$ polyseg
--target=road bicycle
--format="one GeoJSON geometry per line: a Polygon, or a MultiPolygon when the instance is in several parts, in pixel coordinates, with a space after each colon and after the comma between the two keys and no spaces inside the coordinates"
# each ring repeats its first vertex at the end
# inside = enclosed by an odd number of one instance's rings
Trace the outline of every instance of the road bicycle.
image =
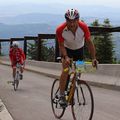
{"type": "Polygon", "coordinates": [[[17,91],[19,85],[20,77],[21,73],[20,75],[21,71],[20,73],[20,68],[24,66],[19,63],[16,64],[16,69],[15,76],[13,81],[8,81],[8,85],[10,83],[12,83],[13,87],[14,85],[14,90],[17,91]]]}
{"type": "Polygon", "coordinates": [[[62,118],[62,115],[63,117],[65,111],[68,106],[71,106],[72,115],[74,120],[92,120],[93,115],[94,111],[94,100],[93,96],[92,91],[88,83],[84,80],[82,80],[80,79],[81,73],[86,72],[91,72],[95,70],[95,68],[92,68],[91,70],[92,65],[85,65],[87,64],[91,64],[91,62],[78,61],[74,61],[72,60],[69,68],[67,68],[63,70],[66,71],[69,69],[69,73],[68,78],[65,89],[65,97],[67,104],[67,106],[65,107],[61,107],[60,103],[59,105],[60,97],[59,80],[60,79],[55,79],[52,85],[51,92],[51,103],[52,109],[54,116],[58,119],[62,118]]]}

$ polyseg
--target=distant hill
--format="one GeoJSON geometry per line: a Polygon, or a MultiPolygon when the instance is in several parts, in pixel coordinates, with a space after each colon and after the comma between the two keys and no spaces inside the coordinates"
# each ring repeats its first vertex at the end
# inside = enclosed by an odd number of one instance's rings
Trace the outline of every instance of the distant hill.
{"type": "MultiPolygon", "coordinates": [[[[28,35],[36,35],[40,33],[55,33],[56,26],[65,21],[64,17],[63,15],[51,14],[31,13],[30,14],[26,14],[15,16],[4,17],[0,17],[0,38],[4,38],[17,37],[22,37],[28,35]]],[[[100,18],[88,16],[86,17],[81,17],[81,19],[82,19],[89,25],[96,19],[98,19],[101,24],[103,22],[105,18],[103,17],[100,18]]],[[[110,19],[111,25],[116,26],[120,26],[119,20],[117,19],[110,19]]]]}
{"type": "MultiPolygon", "coordinates": [[[[30,14],[25,14],[14,16],[0,17],[0,23],[9,24],[9,25],[24,24],[34,24],[38,23],[47,24],[53,26],[55,26],[59,24],[64,21],[65,21],[64,16],[64,15],[47,13],[28,13],[30,14]]],[[[112,17],[100,16],[94,15],[92,16],[88,16],[80,17],[80,19],[82,19],[88,24],[92,23],[95,19],[97,19],[101,22],[105,21],[104,20],[104,19],[109,18],[110,21],[113,26],[120,26],[120,17],[119,19],[117,18],[116,17],[117,16],[112,15],[110,16],[112,17]],[[111,16],[115,16],[113,17],[111,16]]]]}
{"type": "Polygon", "coordinates": [[[0,23],[9,24],[13,24],[11,25],[18,24],[33,24],[36,23],[34,24],[38,23],[53,25],[53,26],[60,23],[60,22],[64,20],[64,16],[55,14],[50,14],[44,13],[46,14],[38,13],[31,13],[29,14],[24,14],[15,16],[1,17],[0,18],[0,23]]]}
{"type": "Polygon", "coordinates": [[[0,27],[0,38],[7,38],[16,37],[20,37],[29,36],[27,35],[33,36],[31,35],[35,36],[41,33],[47,34],[48,33],[54,33],[55,31],[53,26],[43,23],[44,24],[40,23],[42,24],[38,23],[39,24],[35,23],[37,24],[22,24],[14,25],[10,25],[2,24],[1,22],[0,27]]]}

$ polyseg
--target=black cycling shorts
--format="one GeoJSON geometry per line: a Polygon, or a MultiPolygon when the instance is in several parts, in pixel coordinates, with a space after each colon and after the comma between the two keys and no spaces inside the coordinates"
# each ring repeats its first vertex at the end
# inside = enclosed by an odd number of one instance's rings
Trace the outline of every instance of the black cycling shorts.
{"type": "Polygon", "coordinates": [[[74,50],[67,48],[66,49],[68,57],[73,58],[73,60],[77,61],[78,60],[83,60],[84,56],[84,47],[82,47],[82,48],[74,50]]]}

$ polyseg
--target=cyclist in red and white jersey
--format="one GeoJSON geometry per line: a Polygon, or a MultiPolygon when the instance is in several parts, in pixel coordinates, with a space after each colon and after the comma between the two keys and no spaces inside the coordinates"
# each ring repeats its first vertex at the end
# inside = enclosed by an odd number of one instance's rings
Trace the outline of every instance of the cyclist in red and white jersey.
{"type": "Polygon", "coordinates": [[[13,77],[15,77],[16,65],[18,63],[20,63],[22,65],[20,69],[21,73],[20,75],[20,79],[24,78],[23,77],[22,73],[23,73],[24,68],[23,65],[25,62],[25,55],[22,49],[20,48],[19,47],[19,42],[15,41],[14,41],[11,48],[10,47],[9,56],[10,58],[13,71],[13,77]]]}
{"type": "Polygon", "coordinates": [[[57,39],[59,44],[59,48],[62,56],[62,64],[63,70],[60,79],[60,90],[61,100],[61,104],[65,104],[64,97],[65,84],[67,80],[68,74],[68,72],[65,72],[64,69],[68,67],[70,63],[70,58],[73,58],[75,60],[83,60],[83,51],[84,43],[86,42],[89,51],[91,55],[92,61],[93,66],[96,67],[97,60],[96,59],[96,55],[95,48],[93,43],[90,39],[90,33],[89,29],[85,23],[81,21],[80,22],[79,16],[79,12],[75,9],[70,9],[66,11],[65,16],[66,21],[57,27],[56,32],[57,39]]]}

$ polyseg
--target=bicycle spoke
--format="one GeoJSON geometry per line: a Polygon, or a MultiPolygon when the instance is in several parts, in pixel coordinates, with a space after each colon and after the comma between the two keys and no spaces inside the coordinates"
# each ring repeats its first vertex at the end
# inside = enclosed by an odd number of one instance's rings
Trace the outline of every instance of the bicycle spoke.
{"type": "Polygon", "coordinates": [[[74,120],[91,120],[93,115],[94,105],[93,96],[90,88],[87,84],[86,82],[81,81],[79,85],[78,86],[75,91],[74,98],[75,105],[72,105],[72,112],[74,120]]]}

